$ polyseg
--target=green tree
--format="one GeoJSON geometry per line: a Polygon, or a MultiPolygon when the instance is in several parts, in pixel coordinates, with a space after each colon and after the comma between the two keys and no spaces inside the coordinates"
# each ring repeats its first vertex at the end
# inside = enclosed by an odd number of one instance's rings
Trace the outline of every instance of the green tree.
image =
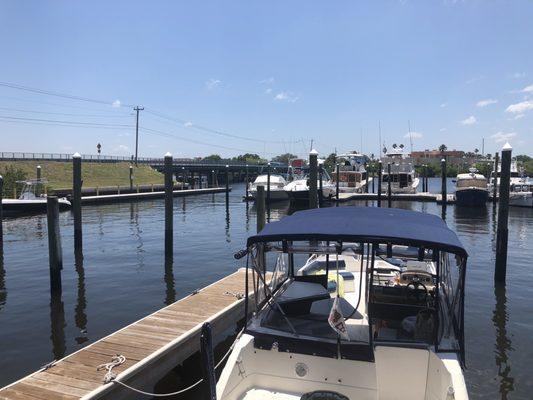
{"type": "Polygon", "coordinates": [[[17,181],[22,181],[27,179],[27,174],[21,169],[12,165],[8,165],[2,170],[0,170],[0,174],[4,178],[3,191],[3,198],[11,198],[14,192],[14,188],[18,186],[17,181]]]}
{"type": "Polygon", "coordinates": [[[222,157],[220,155],[216,154],[211,154],[211,155],[204,157],[203,160],[212,161],[218,161],[222,160],[222,157]]]}
{"type": "Polygon", "coordinates": [[[290,159],[298,158],[298,156],[290,153],[285,153],[272,158],[271,161],[273,162],[277,162],[284,163],[288,164],[290,159]]]}
{"type": "Polygon", "coordinates": [[[445,144],[441,144],[438,149],[441,153],[443,153],[447,150],[447,146],[445,144]]]}
{"type": "Polygon", "coordinates": [[[264,161],[258,154],[250,153],[246,153],[232,158],[233,160],[238,161],[244,162],[252,164],[253,163],[258,163],[264,161]]]}
{"type": "Polygon", "coordinates": [[[324,162],[324,167],[327,171],[331,173],[332,172],[335,170],[336,158],[336,154],[334,153],[332,153],[328,155],[324,162]]]}

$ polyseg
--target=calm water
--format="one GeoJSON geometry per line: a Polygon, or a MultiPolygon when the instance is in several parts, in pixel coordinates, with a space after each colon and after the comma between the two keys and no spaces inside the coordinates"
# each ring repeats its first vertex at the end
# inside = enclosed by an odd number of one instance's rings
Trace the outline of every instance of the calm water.
{"type": "MultiPolygon", "coordinates": [[[[163,254],[164,205],[162,200],[134,203],[84,207],[84,260],[74,260],[72,219],[69,212],[60,214],[64,256],[63,293],[60,299],[50,299],[45,215],[4,221],[4,253],[0,268],[0,387],[19,378],[52,360],[72,352],[234,271],[244,263],[233,260],[233,253],[242,248],[248,235],[255,232],[255,208],[240,201],[245,188],[235,184],[227,209],[224,194],[175,199],[175,253],[173,265],[165,265],[163,254]]],[[[533,331],[533,274],[531,261],[533,257],[533,210],[510,209],[508,276],[506,289],[495,290],[493,283],[494,254],[496,221],[493,207],[489,204],[486,209],[464,209],[448,206],[445,214],[449,226],[457,232],[470,254],[467,277],[466,316],[467,382],[471,398],[530,399],[533,387],[530,362],[533,331]]],[[[395,202],[393,206],[441,215],[441,208],[434,203],[395,202]]],[[[272,209],[272,220],[289,213],[288,205],[281,204],[272,209]]],[[[438,192],[439,180],[434,178],[430,183],[430,190],[438,192]]],[[[364,206],[373,202],[354,202],[348,205],[364,206]]]]}

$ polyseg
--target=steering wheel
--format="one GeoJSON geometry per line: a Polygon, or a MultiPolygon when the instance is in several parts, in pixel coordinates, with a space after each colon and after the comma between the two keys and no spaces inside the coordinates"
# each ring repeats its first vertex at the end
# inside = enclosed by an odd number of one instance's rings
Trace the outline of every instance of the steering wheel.
{"type": "Polygon", "coordinates": [[[426,286],[421,282],[417,281],[411,281],[406,285],[407,293],[408,296],[413,296],[418,301],[420,301],[427,298],[428,292],[428,290],[426,286]],[[421,292],[417,291],[418,287],[422,287],[423,291],[424,289],[423,295],[421,292]],[[412,289],[409,288],[412,287],[412,289]]]}

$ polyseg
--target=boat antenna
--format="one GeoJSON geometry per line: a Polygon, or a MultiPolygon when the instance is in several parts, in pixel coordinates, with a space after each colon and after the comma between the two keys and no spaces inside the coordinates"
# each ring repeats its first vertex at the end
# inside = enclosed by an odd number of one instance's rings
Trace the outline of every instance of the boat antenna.
{"type": "Polygon", "coordinates": [[[310,151],[314,150],[313,149],[313,144],[314,140],[312,139],[311,138],[310,151]]]}
{"type": "Polygon", "coordinates": [[[363,154],[363,130],[361,126],[360,131],[360,153],[363,154]]]}
{"type": "Polygon", "coordinates": [[[411,131],[410,120],[408,120],[408,131],[410,143],[410,151],[412,154],[413,150],[413,145],[411,131]]]}

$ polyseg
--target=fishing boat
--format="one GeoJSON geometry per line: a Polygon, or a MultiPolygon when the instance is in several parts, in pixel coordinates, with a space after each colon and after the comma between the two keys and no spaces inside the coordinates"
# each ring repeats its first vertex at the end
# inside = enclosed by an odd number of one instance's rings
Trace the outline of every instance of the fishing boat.
{"type": "Polygon", "coordinates": [[[533,181],[531,178],[523,177],[520,182],[516,182],[510,185],[509,202],[509,206],[524,207],[533,208],[533,181]]]}
{"type": "Polygon", "coordinates": [[[288,200],[288,196],[284,189],[287,183],[287,182],[283,176],[278,174],[270,174],[270,185],[268,175],[264,174],[265,175],[260,175],[253,181],[255,182],[249,184],[249,192],[255,201],[257,194],[257,186],[264,186],[265,192],[265,199],[268,200],[266,193],[270,186],[270,201],[277,201],[288,200]]]}
{"type": "MultiPolygon", "coordinates": [[[[2,199],[3,212],[5,216],[17,216],[29,214],[42,213],[46,212],[47,208],[47,202],[46,195],[39,193],[46,182],[44,179],[37,179],[33,180],[17,181],[18,184],[22,184],[22,190],[18,199],[2,199]]],[[[65,198],[58,198],[59,209],[63,210],[71,208],[71,203],[65,198]]]]}
{"type": "Polygon", "coordinates": [[[471,168],[468,173],[458,174],[456,180],[456,189],[455,193],[456,203],[459,206],[482,206],[486,205],[489,193],[487,179],[482,175],[478,173],[477,169],[471,168]]]}
{"type": "Polygon", "coordinates": [[[363,192],[367,184],[370,184],[372,180],[368,176],[365,166],[367,157],[354,151],[337,155],[337,166],[332,177],[332,181],[336,186],[337,175],[339,178],[339,193],[359,193],[363,192]]]}
{"type": "Polygon", "coordinates": [[[467,252],[454,232],[438,216],[401,209],[350,207],[305,210],[266,225],[262,231],[248,238],[246,248],[235,254],[236,258],[247,257],[245,296],[245,328],[238,336],[216,385],[213,364],[203,363],[212,396],[220,400],[354,400],[359,399],[468,400],[463,371],[465,360],[464,337],[464,295],[467,252]]]}
{"type": "Polygon", "coordinates": [[[404,152],[403,147],[399,147],[385,153],[385,154],[381,159],[383,167],[382,178],[382,192],[386,193],[388,189],[388,184],[390,180],[391,193],[396,194],[412,194],[416,193],[419,183],[419,179],[416,175],[414,165],[414,161],[410,156],[410,154],[404,152]],[[391,167],[390,177],[388,171],[388,163],[391,167]]]}

